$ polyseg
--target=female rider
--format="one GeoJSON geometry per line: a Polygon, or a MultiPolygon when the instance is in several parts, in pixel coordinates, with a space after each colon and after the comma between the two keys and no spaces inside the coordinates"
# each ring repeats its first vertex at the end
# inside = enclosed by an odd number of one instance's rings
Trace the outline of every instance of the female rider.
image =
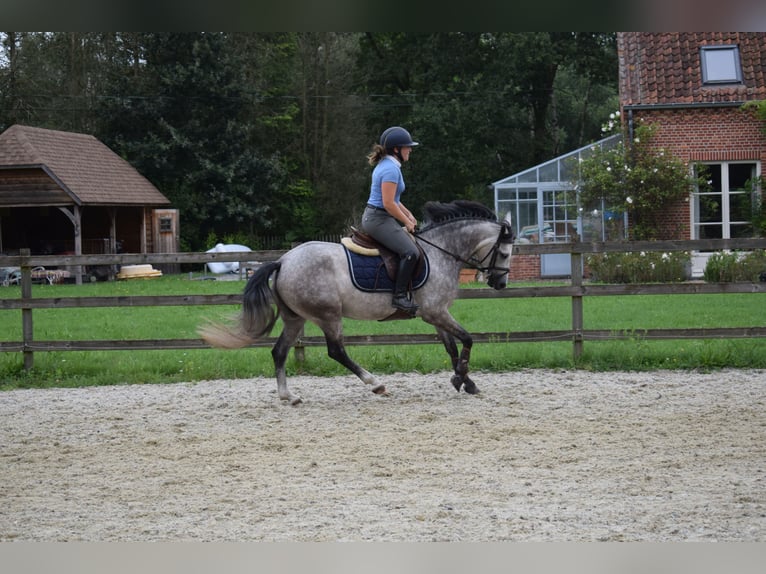
{"type": "Polygon", "coordinates": [[[400,258],[392,302],[393,306],[414,315],[419,306],[413,302],[409,288],[418,258],[418,249],[410,233],[414,232],[417,222],[412,214],[401,201],[401,194],[406,189],[401,170],[402,164],[408,160],[413,147],[418,145],[407,130],[397,125],[385,130],[367,158],[370,165],[374,167],[372,174],[369,199],[362,217],[361,229],[389,249],[397,253],[400,258]]]}

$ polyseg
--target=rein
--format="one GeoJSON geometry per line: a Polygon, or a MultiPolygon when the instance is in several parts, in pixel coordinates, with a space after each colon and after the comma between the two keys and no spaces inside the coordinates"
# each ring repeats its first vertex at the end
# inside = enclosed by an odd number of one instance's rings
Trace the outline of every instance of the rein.
{"type": "Polygon", "coordinates": [[[498,271],[508,273],[508,269],[497,267],[496,264],[500,245],[504,243],[511,243],[514,238],[512,230],[509,224],[505,222],[497,222],[500,226],[500,231],[494,245],[480,261],[474,257],[466,259],[426,239],[417,231],[413,234],[418,240],[422,241],[459,261],[469,267],[485,273],[491,271],[498,271]],[[483,265],[486,259],[490,258],[489,265],[483,265]]]}

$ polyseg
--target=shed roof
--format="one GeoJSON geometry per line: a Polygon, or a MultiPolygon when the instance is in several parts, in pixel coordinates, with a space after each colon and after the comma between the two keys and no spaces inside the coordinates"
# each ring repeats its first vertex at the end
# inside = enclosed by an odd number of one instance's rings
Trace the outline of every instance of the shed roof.
{"type": "Polygon", "coordinates": [[[72,203],[83,205],[167,205],[171,202],[150,182],[128,163],[95,137],[91,135],[19,125],[13,125],[0,135],[0,170],[38,168],[42,169],[55,180],[72,199],[72,203]]]}
{"type": "Polygon", "coordinates": [[[622,104],[626,106],[650,105],[721,104],[741,102],[766,98],[766,33],[758,32],[619,32],[617,38],[620,75],[620,95],[622,104]],[[726,45],[737,46],[739,50],[742,75],[741,84],[703,85],[700,52],[702,46],[726,45]]]}

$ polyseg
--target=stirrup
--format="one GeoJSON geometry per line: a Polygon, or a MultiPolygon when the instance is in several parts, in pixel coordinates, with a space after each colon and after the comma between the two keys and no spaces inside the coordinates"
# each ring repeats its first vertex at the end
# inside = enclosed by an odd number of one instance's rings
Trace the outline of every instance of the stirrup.
{"type": "Polygon", "coordinates": [[[392,299],[392,305],[396,308],[413,314],[420,308],[415,302],[408,298],[406,294],[395,295],[392,299]]]}

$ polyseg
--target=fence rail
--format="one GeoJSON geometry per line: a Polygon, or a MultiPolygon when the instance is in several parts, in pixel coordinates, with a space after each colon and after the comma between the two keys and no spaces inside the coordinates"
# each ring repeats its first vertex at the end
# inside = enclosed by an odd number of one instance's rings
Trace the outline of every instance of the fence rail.
{"type": "MultiPolygon", "coordinates": [[[[33,368],[33,352],[60,351],[95,351],[189,349],[210,348],[202,339],[89,340],[75,341],[38,341],[33,337],[33,311],[37,309],[103,307],[210,305],[235,305],[241,302],[241,295],[127,296],[99,297],[32,297],[32,268],[39,266],[47,267],[89,265],[231,262],[263,262],[277,260],[285,251],[272,250],[255,252],[33,256],[26,252],[16,256],[0,256],[0,267],[21,267],[21,295],[19,299],[0,298],[0,311],[21,309],[22,315],[22,341],[0,341],[0,352],[23,352],[25,369],[33,368]]],[[[647,329],[625,330],[584,330],[583,297],[639,295],[739,293],[766,293],[766,283],[709,283],[697,282],[658,284],[624,284],[616,285],[582,284],[582,273],[573,273],[570,285],[557,286],[513,287],[499,291],[488,289],[461,289],[457,297],[465,299],[485,299],[539,297],[570,297],[572,301],[572,329],[562,330],[515,332],[471,333],[475,343],[494,343],[572,341],[575,358],[582,354],[584,341],[597,341],[638,338],[645,339],[714,339],[766,337],[766,326],[748,326],[725,328],[647,329]]],[[[592,243],[521,244],[514,246],[514,255],[527,254],[570,253],[573,270],[583,268],[583,254],[610,252],[734,250],[766,249],[766,239],[753,239],[592,243]]],[[[348,345],[440,344],[436,334],[395,334],[346,336],[343,341],[348,345]]],[[[303,337],[296,348],[325,345],[324,337],[303,337]]],[[[269,337],[251,345],[255,347],[271,347],[277,338],[269,337]]]]}

